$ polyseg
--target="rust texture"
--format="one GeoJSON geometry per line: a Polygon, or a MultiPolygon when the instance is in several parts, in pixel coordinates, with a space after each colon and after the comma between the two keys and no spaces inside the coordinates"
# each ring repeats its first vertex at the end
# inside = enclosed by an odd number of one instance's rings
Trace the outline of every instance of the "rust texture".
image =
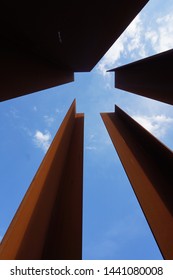
{"type": "Polygon", "coordinates": [[[173,105],[173,93],[172,72],[173,50],[170,50],[141,60],[110,70],[115,72],[115,87],[120,89],[153,99],[173,105]]]}
{"type": "Polygon", "coordinates": [[[1,79],[0,88],[0,101],[6,100],[59,85],[65,83],[73,81],[73,76],[74,72],[78,72],[91,71],[92,69],[106,52],[145,5],[149,0],[122,0],[120,1],[110,0],[107,6],[104,1],[97,0],[95,1],[68,1],[51,1],[51,3],[37,1],[30,1],[28,6],[23,2],[3,1],[1,8],[1,12],[0,23],[3,28],[1,28],[0,61],[1,66],[0,75],[1,79]]]}
{"type": "Polygon", "coordinates": [[[102,113],[101,115],[109,134],[116,149],[138,200],[151,229],[162,254],[165,259],[173,259],[173,245],[172,241],[173,233],[173,205],[172,201],[173,193],[173,178],[172,174],[173,162],[173,153],[165,146],[129,116],[119,108],[116,105],[115,113],[102,113]]]}
{"type": "Polygon", "coordinates": [[[56,135],[31,184],[8,229],[2,241],[0,248],[0,259],[82,259],[82,195],[83,173],[83,136],[84,114],[76,114],[74,101],[69,110],[56,135]]]}

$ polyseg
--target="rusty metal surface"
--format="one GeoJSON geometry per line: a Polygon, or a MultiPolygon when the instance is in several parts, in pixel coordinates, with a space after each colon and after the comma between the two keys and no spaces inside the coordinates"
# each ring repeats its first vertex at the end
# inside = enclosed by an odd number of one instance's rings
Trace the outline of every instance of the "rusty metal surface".
{"type": "Polygon", "coordinates": [[[0,75],[1,79],[0,88],[0,101],[6,100],[12,98],[34,92],[68,82],[73,80],[73,73],[76,72],[90,71],[97,63],[106,52],[145,5],[149,0],[120,0],[118,1],[110,0],[107,6],[104,1],[97,0],[95,1],[64,1],[50,1],[50,3],[39,1],[30,1],[28,3],[13,1],[3,1],[1,8],[0,26],[4,27],[0,29],[0,59],[1,69],[0,75]]]}
{"type": "Polygon", "coordinates": [[[173,193],[173,178],[172,174],[173,162],[173,153],[165,146],[118,107],[116,105],[115,113],[102,113],[101,115],[103,120],[122,163],[138,200],[151,229],[162,254],[165,259],[173,259],[173,245],[172,241],[173,233],[173,205],[172,201],[173,193]]]}
{"type": "Polygon", "coordinates": [[[115,87],[120,89],[153,99],[173,105],[173,90],[172,73],[171,68],[172,70],[173,56],[173,50],[170,50],[141,60],[110,70],[115,72],[115,87]]]}
{"type": "Polygon", "coordinates": [[[7,42],[1,40],[0,53],[0,61],[1,65],[0,72],[0,101],[4,101],[13,98],[28,94],[34,92],[42,90],[56,86],[74,81],[74,74],[71,70],[62,68],[48,61],[42,59],[34,54],[29,53],[24,51],[22,48],[10,45],[10,42],[6,43],[7,42]]]}
{"type": "Polygon", "coordinates": [[[82,226],[81,228],[82,220],[82,195],[83,161],[83,119],[84,121],[83,114],[76,114],[74,127],[69,150],[67,156],[64,170],[59,187],[59,192],[56,199],[51,220],[48,231],[46,245],[44,250],[43,259],[82,259],[82,226]]]}
{"type": "Polygon", "coordinates": [[[30,186],[6,233],[2,241],[0,248],[0,259],[81,259],[82,247],[81,241],[82,235],[82,192],[83,170],[83,114],[76,114],[75,101],[74,101],[58,131],[30,186]],[[57,237],[54,233],[55,228],[58,233],[57,237]],[[51,242],[49,238],[52,238],[51,242]],[[73,249],[73,252],[69,251],[73,249]]]}

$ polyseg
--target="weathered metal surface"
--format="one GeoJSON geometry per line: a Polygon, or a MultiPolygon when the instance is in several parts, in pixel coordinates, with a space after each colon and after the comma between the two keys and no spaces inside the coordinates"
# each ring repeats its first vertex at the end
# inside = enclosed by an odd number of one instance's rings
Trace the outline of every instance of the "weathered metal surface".
{"type": "Polygon", "coordinates": [[[0,26],[4,27],[0,30],[1,39],[0,50],[0,62],[1,66],[0,75],[1,79],[0,86],[0,101],[5,100],[38,91],[72,81],[74,72],[90,71],[106,52],[140,11],[149,0],[135,0],[131,1],[127,0],[110,0],[107,6],[104,1],[97,0],[95,1],[60,1],[52,1],[49,3],[41,1],[18,2],[14,1],[3,1],[1,8],[0,26]]]}
{"type": "Polygon", "coordinates": [[[172,201],[173,193],[173,178],[172,174],[173,166],[173,153],[153,136],[129,116],[119,108],[116,105],[115,113],[102,113],[101,115],[103,120],[122,163],[138,200],[154,235],[157,243],[165,259],[173,259],[173,244],[172,240],[173,236],[173,205],[172,201]]]}
{"type": "Polygon", "coordinates": [[[172,70],[171,72],[173,61],[173,50],[170,50],[141,60],[110,70],[115,72],[115,87],[123,90],[160,101],[173,105],[173,89],[172,70]]]}
{"type": "Polygon", "coordinates": [[[74,72],[68,69],[63,69],[57,65],[46,60],[44,61],[43,59],[36,55],[24,50],[19,45],[18,47],[14,46],[9,42],[1,41],[0,52],[0,62],[1,66],[0,71],[0,101],[4,101],[13,98],[28,94],[34,92],[39,91],[56,86],[70,82],[74,81],[74,72]]]}
{"type": "Polygon", "coordinates": [[[83,114],[76,114],[75,109],[75,102],[73,102],[50,147],[31,184],[6,233],[2,241],[0,248],[0,259],[81,259],[82,253],[82,192],[83,170],[83,114]]]}
{"type": "Polygon", "coordinates": [[[43,259],[82,259],[82,192],[83,170],[83,114],[77,114],[75,118],[75,122],[72,135],[64,170],[59,187],[60,190],[56,198],[52,216],[48,231],[46,245],[44,249],[43,259]]]}

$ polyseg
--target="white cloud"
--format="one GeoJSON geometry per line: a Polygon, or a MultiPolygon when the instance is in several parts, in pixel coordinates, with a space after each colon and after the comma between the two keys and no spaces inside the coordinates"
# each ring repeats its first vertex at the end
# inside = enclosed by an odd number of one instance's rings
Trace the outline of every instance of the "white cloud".
{"type": "Polygon", "coordinates": [[[173,48],[173,12],[170,13],[162,17],[158,17],[156,20],[156,25],[155,30],[151,29],[151,28],[146,31],[145,35],[145,39],[149,41],[150,41],[152,47],[155,52],[159,53],[167,50],[173,48]]]}
{"type": "Polygon", "coordinates": [[[138,15],[135,19],[129,26],[126,31],[125,30],[124,36],[126,39],[127,43],[126,47],[129,53],[132,58],[142,57],[146,56],[146,51],[145,47],[143,43],[143,34],[144,28],[142,20],[140,15],[138,15]],[[136,49],[139,52],[137,53],[136,54],[136,49]]]}
{"type": "Polygon", "coordinates": [[[96,137],[95,133],[90,133],[88,136],[86,142],[87,140],[87,144],[85,146],[85,150],[97,150],[97,149],[96,145],[95,145],[97,141],[96,142],[96,137]]]}
{"type": "Polygon", "coordinates": [[[120,37],[116,42],[109,50],[105,55],[101,61],[98,65],[97,70],[104,76],[106,76],[106,71],[110,68],[120,59],[121,55],[121,54],[124,50],[124,38],[120,37]]]}
{"type": "Polygon", "coordinates": [[[46,152],[48,149],[50,145],[51,139],[51,135],[49,131],[45,131],[45,133],[42,132],[38,130],[35,133],[34,138],[33,140],[36,146],[41,149],[46,153],[46,152]]]}
{"type": "Polygon", "coordinates": [[[46,124],[50,127],[53,123],[55,119],[51,116],[49,116],[45,115],[44,118],[46,124]]]}
{"type": "Polygon", "coordinates": [[[85,149],[88,150],[95,150],[98,149],[94,146],[86,146],[85,149]]]}
{"type": "Polygon", "coordinates": [[[149,41],[150,41],[150,42],[152,46],[152,47],[156,45],[159,37],[159,34],[154,30],[148,29],[145,33],[145,39],[149,41]]]}
{"type": "Polygon", "coordinates": [[[105,78],[106,75],[108,78],[108,73],[105,72],[112,68],[120,66],[122,62],[122,58],[126,59],[126,63],[129,63],[129,61],[140,59],[148,56],[154,53],[159,53],[167,50],[173,48],[173,11],[164,16],[151,19],[147,17],[143,16],[143,14],[138,14],[124,32],[108,51],[99,63],[97,67],[98,72],[102,74],[105,78]]]}
{"type": "Polygon", "coordinates": [[[168,117],[162,114],[163,115],[144,116],[146,115],[136,115],[132,116],[133,118],[134,119],[146,129],[155,136],[161,139],[165,136],[170,124],[172,124],[173,122],[173,118],[168,117]]]}
{"type": "Polygon", "coordinates": [[[172,48],[173,46],[173,14],[170,14],[166,16],[158,19],[157,21],[159,25],[159,37],[158,44],[155,45],[155,46],[159,52],[167,50],[172,48]]]}
{"type": "Polygon", "coordinates": [[[100,62],[97,67],[97,70],[104,76],[106,76],[106,70],[110,69],[112,67],[116,67],[120,65],[119,59],[120,60],[124,55],[124,57],[129,56],[134,59],[146,56],[146,51],[145,47],[142,42],[143,35],[143,31],[144,27],[140,15],[137,15],[136,17],[131,23],[125,31],[119,38],[112,46],[108,51],[100,62]]]}

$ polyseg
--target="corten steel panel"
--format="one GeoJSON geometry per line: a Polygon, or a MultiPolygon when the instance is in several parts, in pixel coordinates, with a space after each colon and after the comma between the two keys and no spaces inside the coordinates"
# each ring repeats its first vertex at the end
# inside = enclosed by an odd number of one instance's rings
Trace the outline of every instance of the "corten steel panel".
{"type": "Polygon", "coordinates": [[[173,50],[170,50],[141,60],[110,70],[115,72],[115,87],[121,89],[143,96],[151,98],[160,101],[173,105],[173,80],[172,76],[173,54],[173,50]]]}
{"type": "Polygon", "coordinates": [[[0,259],[81,259],[82,255],[82,192],[83,170],[83,122],[84,118],[83,114],[76,114],[75,109],[75,102],[73,102],[48,151],[33,180],[23,200],[10,225],[2,241],[0,248],[0,259]]]}
{"type": "Polygon", "coordinates": [[[0,32],[1,37],[0,52],[4,53],[4,45],[8,45],[8,49],[4,59],[4,54],[0,56],[1,70],[3,74],[3,79],[1,80],[0,95],[2,94],[1,100],[3,100],[33,92],[46,88],[61,84],[63,82],[71,81],[74,72],[90,71],[118,38],[133,19],[140,11],[149,0],[120,0],[118,1],[112,0],[107,3],[99,0],[93,1],[60,1],[50,1],[49,3],[41,1],[18,2],[16,1],[5,1],[1,3],[0,32]]]}
{"type": "Polygon", "coordinates": [[[82,218],[82,189],[83,167],[83,114],[76,114],[75,125],[73,129],[73,133],[71,139],[70,147],[68,151],[68,157],[66,160],[64,171],[60,184],[60,192],[57,196],[54,206],[53,213],[49,227],[46,244],[44,250],[43,259],[57,259],[57,251],[58,253],[59,259],[82,259],[82,234],[81,230],[82,218]],[[58,228],[61,227],[61,230],[58,228]],[[59,222],[57,223],[57,219],[59,222]]]}
{"type": "Polygon", "coordinates": [[[135,193],[157,242],[162,254],[165,259],[173,259],[173,244],[172,240],[173,236],[173,205],[172,201],[173,193],[173,178],[172,174],[173,166],[173,153],[153,136],[129,116],[119,108],[116,105],[115,113],[102,113],[101,115],[103,120],[122,163],[135,193]]]}
{"type": "Polygon", "coordinates": [[[63,84],[74,81],[74,73],[68,69],[62,69],[55,64],[48,61],[42,59],[34,54],[28,53],[23,51],[23,49],[17,48],[14,46],[12,50],[10,46],[3,42],[4,44],[1,43],[0,58],[1,67],[0,72],[1,81],[0,84],[0,101],[4,101],[13,98],[28,94],[33,92],[42,90],[63,84]]]}

